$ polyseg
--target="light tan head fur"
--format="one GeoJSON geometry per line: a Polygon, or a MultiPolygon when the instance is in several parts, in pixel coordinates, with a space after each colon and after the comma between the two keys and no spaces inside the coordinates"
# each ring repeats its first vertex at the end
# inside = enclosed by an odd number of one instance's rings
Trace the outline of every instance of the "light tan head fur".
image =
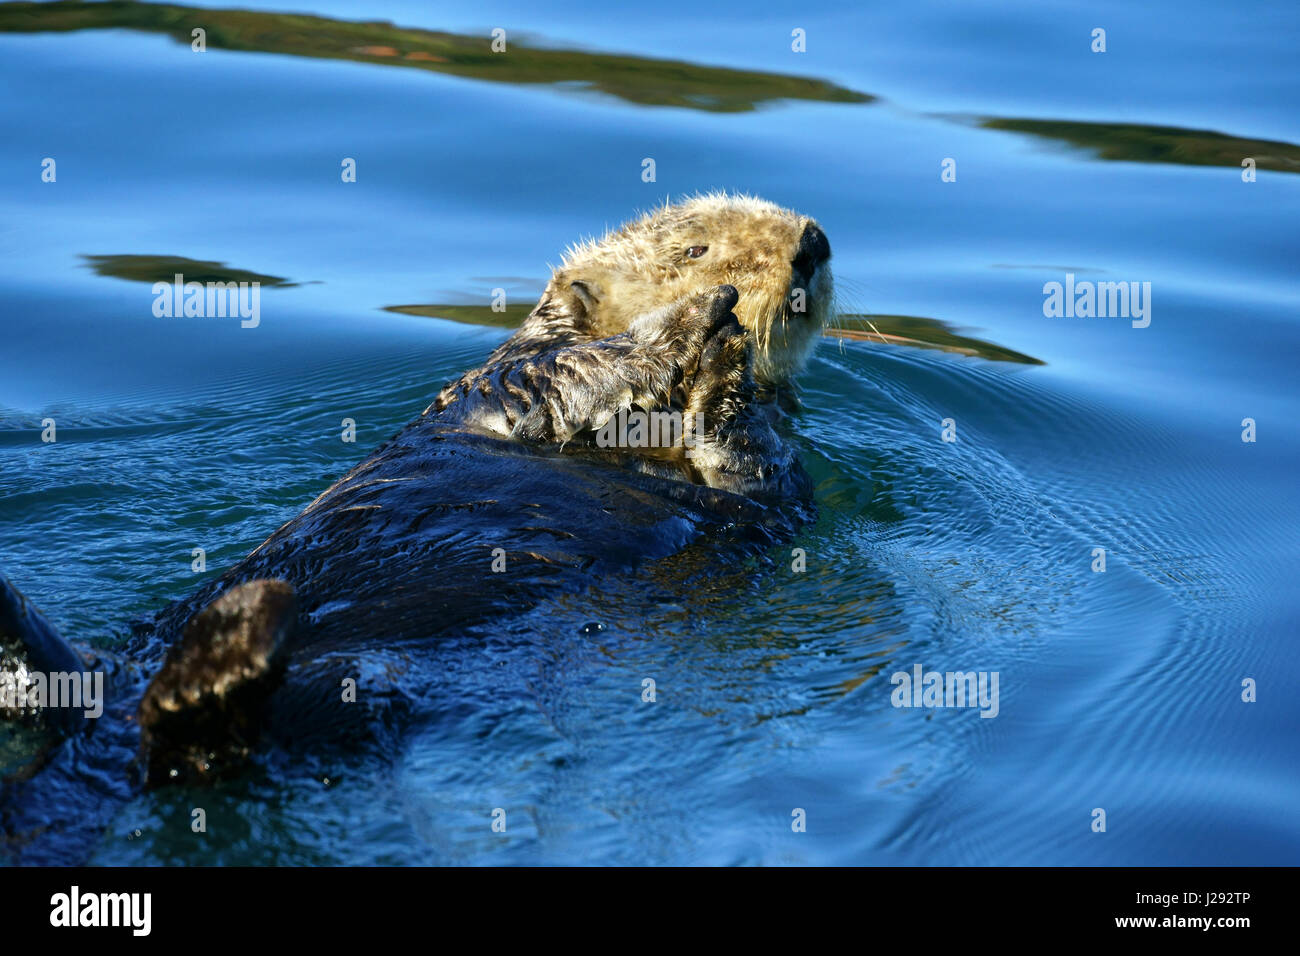
{"type": "Polygon", "coordinates": [[[785,388],[806,359],[829,316],[832,292],[828,244],[814,220],[758,198],[714,193],[659,207],[596,240],[590,240],[572,247],[552,276],[542,302],[550,300],[574,317],[574,329],[585,337],[604,338],[625,330],[637,317],[694,292],[728,283],[740,292],[735,314],[752,338],[755,380],[762,385],[785,388]],[[810,228],[820,244],[818,255],[810,260],[805,234],[810,228]]]}

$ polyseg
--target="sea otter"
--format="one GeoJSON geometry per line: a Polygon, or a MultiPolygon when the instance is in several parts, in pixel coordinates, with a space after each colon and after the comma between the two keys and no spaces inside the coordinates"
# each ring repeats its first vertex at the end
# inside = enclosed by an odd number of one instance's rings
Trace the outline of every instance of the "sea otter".
{"type": "MultiPolygon", "coordinates": [[[[448,385],[424,412],[226,573],[137,628],[128,645],[136,680],[118,669],[117,712],[138,722],[140,763],[146,783],[214,778],[242,766],[264,728],[347,737],[358,708],[340,704],[340,687],[356,677],[370,648],[403,646],[430,653],[441,636],[466,634],[528,609],[540,594],[581,589],[597,575],[617,573],[670,554],[713,530],[768,543],[808,516],[809,481],[775,422],[793,403],[793,379],[825,322],[830,303],[829,243],[815,221],[756,198],[710,195],[663,207],[567,253],[528,319],[484,364],[448,385]],[[613,417],[629,412],[680,413],[693,427],[654,447],[603,447],[597,437],[613,417]]],[[[8,677],[65,666],[73,653],[34,608],[0,576],[0,648],[8,677]]]]}

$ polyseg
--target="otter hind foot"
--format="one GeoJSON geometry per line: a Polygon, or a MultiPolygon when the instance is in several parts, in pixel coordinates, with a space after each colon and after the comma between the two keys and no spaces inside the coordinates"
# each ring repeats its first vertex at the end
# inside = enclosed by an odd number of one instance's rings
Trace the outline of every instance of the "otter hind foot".
{"type": "Polygon", "coordinates": [[[293,587],[283,580],[257,579],[229,589],[190,620],[180,641],[171,648],[162,666],[150,683],[136,712],[141,731],[141,754],[148,783],[213,779],[240,768],[250,754],[260,732],[268,698],[282,680],[296,618],[296,601],[293,587]]]}

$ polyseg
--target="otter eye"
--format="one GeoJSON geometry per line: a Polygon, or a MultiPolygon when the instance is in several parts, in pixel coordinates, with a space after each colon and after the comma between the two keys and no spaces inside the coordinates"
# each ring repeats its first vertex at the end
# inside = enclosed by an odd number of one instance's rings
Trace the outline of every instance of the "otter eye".
{"type": "Polygon", "coordinates": [[[691,258],[699,258],[707,252],[708,248],[707,246],[698,245],[690,247],[686,251],[686,255],[691,258]]]}

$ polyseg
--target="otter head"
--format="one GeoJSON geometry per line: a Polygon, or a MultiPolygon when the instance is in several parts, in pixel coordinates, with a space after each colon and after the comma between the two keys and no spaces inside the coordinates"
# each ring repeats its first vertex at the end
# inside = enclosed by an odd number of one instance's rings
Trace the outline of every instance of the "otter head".
{"type": "Polygon", "coordinates": [[[816,221],[757,198],[712,193],[661,207],[602,237],[571,248],[548,284],[546,295],[563,301],[582,334],[601,339],[623,331],[638,317],[689,294],[720,285],[733,285],[740,295],[734,313],[753,341],[753,374],[760,387],[784,388],[801,368],[828,317],[832,292],[829,243],[816,221]]]}

